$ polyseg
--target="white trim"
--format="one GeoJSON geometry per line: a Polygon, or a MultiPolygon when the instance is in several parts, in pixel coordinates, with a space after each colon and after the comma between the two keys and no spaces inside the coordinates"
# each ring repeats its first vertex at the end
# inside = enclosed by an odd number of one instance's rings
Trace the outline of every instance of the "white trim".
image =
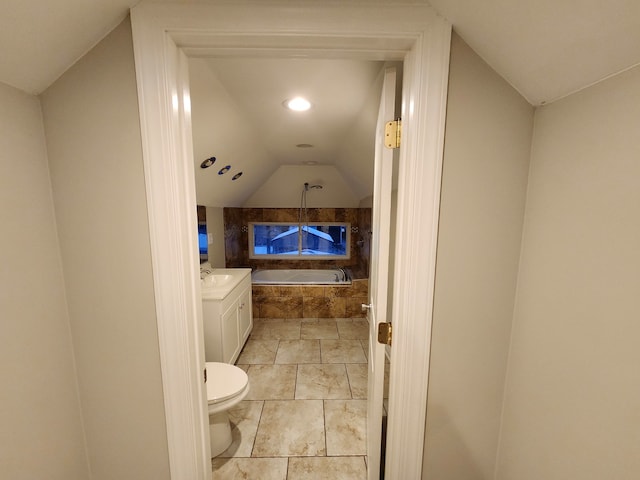
{"type": "Polygon", "coordinates": [[[173,479],[206,478],[210,473],[208,420],[206,394],[202,380],[204,365],[204,346],[202,328],[202,309],[200,300],[197,237],[196,233],[195,182],[192,159],[190,114],[185,115],[184,108],[190,109],[189,101],[184,102],[188,89],[188,66],[184,55],[164,32],[147,19],[141,19],[132,11],[132,25],[134,29],[134,51],[136,64],[145,178],[149,219],[162,379],[167,427],[170,472],[173,479]]]}
{"type": "Polygon", "coordinates": [[[410,55],[414,59],[404,64],[418,67],[404,69],[402,128],[398,193],[393,312],[394,326],[391,353],[390,387],[386,466],[390,478],[416,479],[421,478],[426,413],[437,238],[447,93],[451,27],[443,21],[434,24],[416,44],[410,55]]]}
{"type": "Polygon", "coordinates": [[[142,3],[132,9],[132,19],[155,288],[171,478],[191,480],[210,478],[207,437],[206,407],[201,376],[204,364],[198,264],[193,171],[188,105],[183,99],[188,88],[184,83],[184,52],[214,54],[265,53],[283,55],[295,54],[386,60],[404,60],[403,127],[399,196],[396,259],[394,315],[396,320],[392,361],[386,478],[419,478],[422,464],[432,298],[441,165],[444,136],[444,112],[447,86],[450,25],[427,5],[379,5],[310,3],[271,6],[263,2],[251,5],[173,4],[142,3]]]}

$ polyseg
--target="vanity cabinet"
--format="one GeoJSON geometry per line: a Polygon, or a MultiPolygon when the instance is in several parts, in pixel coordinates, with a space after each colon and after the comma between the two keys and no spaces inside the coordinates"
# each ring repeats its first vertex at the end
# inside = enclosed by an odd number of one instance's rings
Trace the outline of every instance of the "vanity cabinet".
{"type": "Polygon", "coordinates": [[[244,289],[243,293],[241,295],[238,310],[238,323],[239,327],[240,349],[244,346],[251,332],[253,324],[252,311],[253,313],[252,304],[252,291],[250,281],[248,287],[244,289]]]}
{"type": "Polygon", "coordinates": [[[203,314],[205,345],[205,359],[209,362],[222,362],[232,364],[236,361],[252,329],[253,324],[251,296],[251,278],[249,273],[222,298],[208,298],[203,294],[203,314]]]}

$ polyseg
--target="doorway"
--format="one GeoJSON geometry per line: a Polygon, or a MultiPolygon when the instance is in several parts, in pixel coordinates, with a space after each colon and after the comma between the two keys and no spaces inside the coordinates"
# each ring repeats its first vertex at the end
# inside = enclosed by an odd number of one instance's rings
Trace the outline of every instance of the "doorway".
{"type": "Polygon", "coordinates": [[[142,4],[131,10],[139,95],[155,289],[172,478],[206,478],[209,473],[202,373],[203,364],[202,333],[197,321],[202,317],[196,282],[199,278],[196,255],[195,204],[190,137],[188,86],[186,82],[187,55],[202,55],[212,51],[234,55],[277,50],[297,55],[323,52],[328,55],[404,61],[403,125],[405,141],[400,160],[397,235],[398,245],[395,269],[394,317],[404,321],[397,323],[392,357],[386,470],[390,478],[420,478],[426,404],[429,347],[440,177],[443,145],[450,34],[451,26],[426,5],[381,5],[373,9],[355,4],[326,5],[309,2],[304,5],[275,8],[266,4],[252,5],[250,11],[241,5],[178,5],[142,4]],[[412,371],[412,375],[394,375],[394,371],[412,371]]]}
{"type": "Polygon", "coordinates": [[[304,269],[345,267],[355,283],[351,286],[261,287],[269,297],[254,298],[254,328],[235,364],[247,371],[251,388],[246,398],[230,411],[233,441],[230,447],[213,460],[214,478],[229,478],[239,469],[252,479],[268,469],[271,476],[293,476],[310,469],[335,478],[367,479],[366,444],[368,325],[360,304],[368,303],[366,288],[369,262],[376,126],[385,62],[363,60],[278,58],[189,58],[189,75],[197,202],[208,209],[225,207],[226,234],[216,241],[230,244],[226,262],[213,267],[235,267],[274,268],[296,264],[304,269]],[[303,182],[322,185],[322,189],[307,191],[308,221],[349,221],[349,259],[333,261],[309,255],[306,259],[252,259],[248,249],[249,221],[295,221],[303,182]],[[285,99],[302,94],[314,104],[310,112],[292,112],[284,108],[285,99]],[[357,297],[346,297],[352,290],[357,297]]]}

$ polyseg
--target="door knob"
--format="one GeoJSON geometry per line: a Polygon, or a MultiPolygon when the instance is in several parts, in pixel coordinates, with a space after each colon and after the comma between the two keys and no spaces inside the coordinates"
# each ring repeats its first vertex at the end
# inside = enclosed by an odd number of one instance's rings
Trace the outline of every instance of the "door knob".
{"type": "Polygon", "coordinates": [[[373,308],[373,304],[361,304],[362,311],[366,311],[371,309],[373,308]]]}

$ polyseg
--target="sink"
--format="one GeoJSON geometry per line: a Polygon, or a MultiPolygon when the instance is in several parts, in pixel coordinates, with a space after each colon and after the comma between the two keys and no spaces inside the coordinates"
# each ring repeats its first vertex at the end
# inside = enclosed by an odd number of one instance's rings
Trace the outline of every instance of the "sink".
{"type": "Polygon", "coordinates": [[[226,297],[233,289],[237,285],[247,276],[251,274],[251,269],[247,268],[223,268],[219,269],[213,269],[212,273],[201,280],[202,300],[220,300],[226,297]]]}
{"type": "Polygon", "coordinates": [[[234,276],[230,274],[218,274],[214,273],[205,277],[205,278],[202,282],[202,286],[205,288],[217,287],[221,287],[226,285],[233,280],[234,276]]]}

